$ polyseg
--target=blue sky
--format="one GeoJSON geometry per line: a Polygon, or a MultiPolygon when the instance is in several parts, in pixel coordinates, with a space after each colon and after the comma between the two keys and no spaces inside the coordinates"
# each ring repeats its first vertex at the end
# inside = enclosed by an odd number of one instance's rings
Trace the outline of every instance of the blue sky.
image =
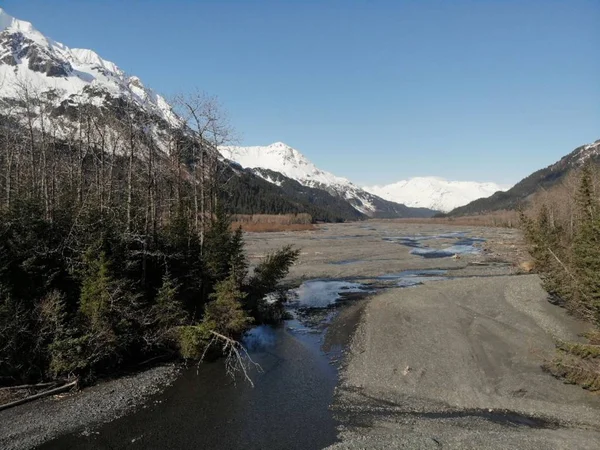
{"type": "Polygon", "coordinates": [[[281,140],[297,148],[321,167],[361,184],[387,183],[413,176],[435,175],[453,179],[513,183],[537,169],[547,166],[579,145],[600,139],[600,1],[519,1],[412,1],[224,0],[218,1],[100,0],[4,0],[0,4],[9,14],[31,22],[43,33],[69,46],[93,49],[165,96],[198,88],[220,97],[245,145],[264,145],[281,140]]]}

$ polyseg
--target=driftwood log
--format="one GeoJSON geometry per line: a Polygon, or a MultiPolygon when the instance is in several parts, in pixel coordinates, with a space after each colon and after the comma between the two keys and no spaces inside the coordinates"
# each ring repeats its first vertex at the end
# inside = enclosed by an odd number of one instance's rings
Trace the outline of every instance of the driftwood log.
{"type": "Polygon", "coordinates": [[[2,405],[0,405],[0,411],[4,410],[23,404],[27,403],[34,400],[42,398],[47,396],[65,392],[77,386],[79,380],[76,380],[69,383],[63,385],[34,395],[2,405]]]}
{"type": "Polygon", "coordinates": [[[27,389],[35,389],[53,386],[55,386],[61,382],[55,381],[54,382],[50,382],[35,384],[31,384],[12,386],[0,387],[0,391],[20,390],[27,389]]]}

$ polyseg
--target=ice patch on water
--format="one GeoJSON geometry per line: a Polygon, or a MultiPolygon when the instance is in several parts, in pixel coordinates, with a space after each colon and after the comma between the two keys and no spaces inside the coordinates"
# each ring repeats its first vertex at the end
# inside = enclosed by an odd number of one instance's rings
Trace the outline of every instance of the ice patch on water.
{"type": "Polygon", "coordinates": [[[411,248],[410,254],[418,255],[427,258],[440,258],[451,257],[455,255],[468,254],[479,254],[482,250],[474,245],[477,243],[485,242],[485,239],[472,237],[467,237],[468,231],[460,231],[456,232],[452,232],[435,235],[420,235],[408,236],[388,237],[382,238],[386,241],[395,242],[411,248]],[[423,243],[425,241],[439,239],[456,239],[455,245],[439,249],[428,247],[423,243]]]}
{"type": "Polygon", "coordinates": [[[343,281],[333,281],[313,280],[304,282],[301,286],[292,292],[294,298],[291,302],[296,304],[300,307],[307,307],[324,308],[336,302],[341,297],[340,293],[350,293],[363,292],[363,285],[359,283],[355,283],[343,281]]]}
{"type": "Polygon", "coordinates": [[[393,279],[409,277],[419,277],[423,278],[426,277],[428,278],[438,276],[436,277],[443,276],[447,273],[447,270],[437,269],[426,269],[422,270],[408,270],[397,273],[386,274],[377,278],[382,279],[393,279]]]}
{"type": "Polygon", "coordinates": [[[441,258],[454,256],[454,253],[449,252],[445,250],[442,250],[430,248],[424,248],[418,247],[420,248],[414,248],[409,252],[412,254],[424,257],[425,258],[441,258]]]}

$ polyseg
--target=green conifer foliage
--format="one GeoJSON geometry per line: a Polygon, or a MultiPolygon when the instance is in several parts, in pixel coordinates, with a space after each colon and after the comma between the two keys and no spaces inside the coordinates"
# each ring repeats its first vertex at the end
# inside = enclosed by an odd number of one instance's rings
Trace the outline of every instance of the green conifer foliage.
{"type": "Polygon", "coordinates": [[[215,292],[211,295],[212,301],[207,305],[203,322],[206,328],[228,337],[232,337],[237,338],[245,332],[253,321],[243,309],[242,302],[247,295],[240,291],[236,278],[233,274],[216,284],[215,288],[215,292]]]}

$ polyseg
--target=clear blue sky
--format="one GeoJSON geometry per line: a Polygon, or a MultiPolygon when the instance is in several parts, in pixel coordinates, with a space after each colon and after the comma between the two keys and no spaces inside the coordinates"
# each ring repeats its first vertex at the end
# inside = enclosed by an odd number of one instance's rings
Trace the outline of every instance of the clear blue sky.
{"type": "Polygon", "coordinates": [[[0,3],[10,14],[33,23],[43,33],[69,46],[91,48],[166,96],[197,87],[220,97],[245,145],[264,145],[281,140],[299,149],[321,167],[360,183],[386,183],[412,176],[433,175],[456,179],[509,183],[551,163],[577,146],[600,138],[600,0],[539,1],[345,1],[291,0],[272,1],[60,0],[5,0],[0,3]]]}

